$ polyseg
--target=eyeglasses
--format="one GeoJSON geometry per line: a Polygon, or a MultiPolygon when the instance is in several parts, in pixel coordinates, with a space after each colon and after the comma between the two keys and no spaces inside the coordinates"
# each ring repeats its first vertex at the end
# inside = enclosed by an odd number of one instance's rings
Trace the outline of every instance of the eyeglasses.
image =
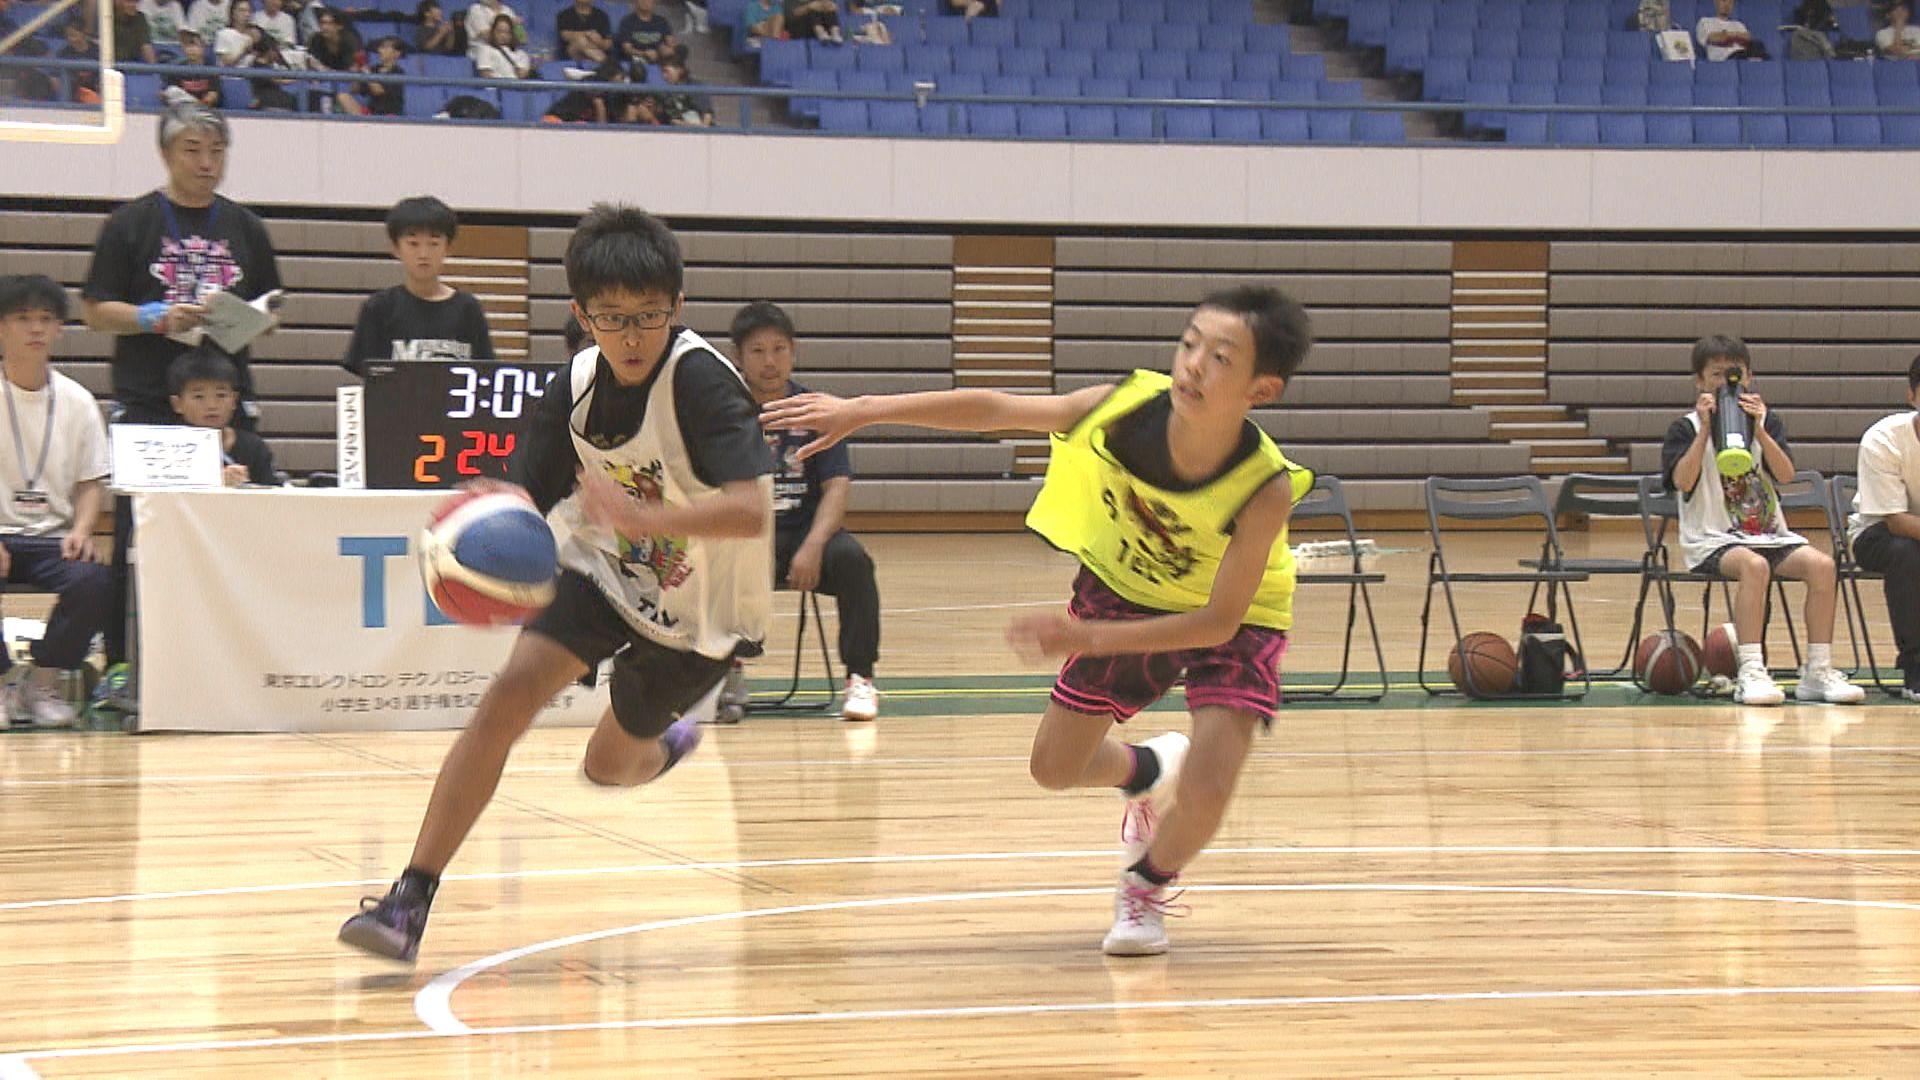
{"type": "Polygon", "coordinates": [[[670,309],[653,309],[629,315],[609,312],[587,313],[587,322],[596,330],[606,333],[620,333],[630,326],[642,330],[653,330],[667,326],[675,313],[670,309]]]}

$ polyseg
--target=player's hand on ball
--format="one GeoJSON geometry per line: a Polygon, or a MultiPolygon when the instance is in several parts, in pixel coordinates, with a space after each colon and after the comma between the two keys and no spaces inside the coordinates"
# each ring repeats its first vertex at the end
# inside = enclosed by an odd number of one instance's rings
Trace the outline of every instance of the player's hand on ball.
{"type": "Polygon", "coordinates": [[[844,399],[821,393],[805,393],[773,402],[763,407],[761,415],[762,427],[773,431],[800,430],[815,432],[817,437],[798,450],[797,457],[805,459],[837,443],[862,426],[855,414],[857,399],[844,399]]]}
{"type": "Polygon", "coordinates": [[[646,534],[644,505],[603,471],[582,467],[578,473],[584,507],[589,518],[596,523],[631,539],[646,534]]]}
{"type": "Polygon", "coordinates": [[[1010,624],[1006,632],[1006,639],[1022,659],[1031,662],[1063,656],[1079,651],[1079,622],[1067,614],[1054,612],[1018,617],[1010,624]]]}

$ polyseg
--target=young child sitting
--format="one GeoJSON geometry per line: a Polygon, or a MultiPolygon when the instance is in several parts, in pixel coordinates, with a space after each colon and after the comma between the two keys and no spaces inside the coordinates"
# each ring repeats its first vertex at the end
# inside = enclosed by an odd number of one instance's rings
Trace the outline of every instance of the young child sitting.
{"type": "Polygon", "coordinates": [[[183,422],[192,426],[221,429],[225,485],[232,487],[250,484],[275,485],[279,483],[268,444],[254,432],[237,429],[230,424],[239,400],[237,367],[214,347],[204,345],[181,354],[169,368],[170,405],[183,422]]]}

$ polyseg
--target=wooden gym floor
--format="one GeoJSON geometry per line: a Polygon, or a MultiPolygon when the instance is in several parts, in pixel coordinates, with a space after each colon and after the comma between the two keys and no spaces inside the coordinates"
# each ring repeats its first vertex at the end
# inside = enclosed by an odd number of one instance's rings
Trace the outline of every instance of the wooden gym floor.
{"type": "MultiPolygon", "coordinates": [[[[1012,606],[1061,602],[1071,565],[1025,537],[877,537],[886,630],[881,721],[757,717],[724,729],[667,782],[631,793],[595,790],[576,776],[584,731],[531,733],[441,893],[417,967],[385,965],[336,946],[335,927],[403,864],[449,733],[202,737],[35,733],[0,738],[0,1076],[488,1076],[521,1073],[638,1076],[1912,1076],[1920,1059],[1920,821],[1913,812],[1920,709],[1876,696],[1870,706],[1756,709],[1602,689],[1589,705],[1469,705],[1398,692],[1381,706],[1288,707],[1249,765],[1236,805],[1210,851],[1191,868],[1169,957],[1109,961],[1097,949],[1110,915],[1119,803],[1110,793],[1045,794],[1026,778],[1025,755],[1047,683],[998,644],[1012,606]]],[[[1375,596],[1394,671],[1411,668],[1425,555],[1418,537],[1380,536],[1390,580],[1375,596]]],[[[1336,661],[1344,592],[1305,592],[1288,671],[1304,682],[1336,661]]],[[[1626,638],[1631,578],[1579,592],[1590,653],[1611,660],[1626,638]]],[[[1468,627],[1514,634],[1525,598],[1505,592],[1473,601],[1468,627]]],[[[1488,565],[1523,554],[1514,538],[1482,535],[1465,545],[1488,565]]],[[[1134,738],[1186,723],[1176,707],[1137,720],[1134,738]]],[[[1627,538],[1575,536],[1575,550],[1626,551],[1627,538]]],[[[1883,650],[1891,650],[1877,589],[1867,595],[1883,650]]],[[[770,684],[790,640],[755,672],[770,684]]]]}

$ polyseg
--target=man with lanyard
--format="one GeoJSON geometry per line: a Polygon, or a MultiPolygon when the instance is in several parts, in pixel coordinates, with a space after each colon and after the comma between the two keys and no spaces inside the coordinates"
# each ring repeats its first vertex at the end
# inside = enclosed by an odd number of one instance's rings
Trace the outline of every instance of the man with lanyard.
{"type": "MultiPolygon", "coordinates": [[[[163,113],[158,129],[160,151],[168,173],[167,186],[117,208],[98,236],[82,298],[87,326],[116,336],[112,365],[113,394],[119,405],[115,423],[164,424],[176,422],[168,397],[168,368],[188,344],[175,338],[203,325],[205,297],[220,290],[250,301],[281,286],[275,256],[265,225],[249,210],[216,193],[224,178],[230,141],[228,126],[221,114],[189,100],[178,100],[163,113]]],[[[113,612],[106,629],[107,660],[116,665],[126,660],[127,562],[116,556],[113,569],[113,612]]],[[[258,417],[245,350],[233,356],[243,404],[232,420],[236,427],[253,430],[258,417]]],[[[124,498],[115,504],[115,553],[128,551],[132,529],[131,505],[124,498]]]]}

